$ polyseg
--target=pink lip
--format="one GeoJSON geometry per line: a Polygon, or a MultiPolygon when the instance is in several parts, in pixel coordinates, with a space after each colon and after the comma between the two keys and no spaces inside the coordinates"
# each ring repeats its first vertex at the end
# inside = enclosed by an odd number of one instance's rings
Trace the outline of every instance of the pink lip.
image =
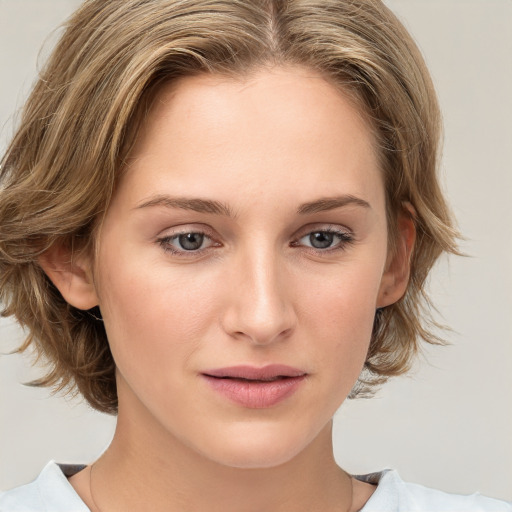
{"type": "Polygon", "coordinates": [[[307,374],[303,371],[286,365],[269,365],[261,368],[246,366],[237,366],[208,370],[202,373],[202,376],[214,390],[234,402],[249,408],[267,408],[277,404],[293,394],[300,386],[307,374]]]}

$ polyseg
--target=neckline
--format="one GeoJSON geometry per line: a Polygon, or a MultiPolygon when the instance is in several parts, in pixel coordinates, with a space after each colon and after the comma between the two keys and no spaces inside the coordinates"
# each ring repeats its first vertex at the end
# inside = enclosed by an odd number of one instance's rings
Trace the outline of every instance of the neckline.
{"type": "MultiPolygon", "coordinates": [[[[89,512],[89,509],[71,484],[68,479],[86,468],[86,464],[58,463],[53,460],[46,465],[38,479],[46,476],[51,478],[51,474],[55,469],[59,472],[64,484],[69,492],[73,494],[74,499],[78,501],[84,508],[83,512],[89,512]]],[[[369,499],[359,512],[371,512],[371,507],[379,502],[382,491],[382,487],[383,479],[388,480],[396,474],[396,471],[389,469],[383,469],[385,470],[373,472],[366,474],[355,474],[350,476],[360,481],[376,485],[376,489],[369,499]]]]}

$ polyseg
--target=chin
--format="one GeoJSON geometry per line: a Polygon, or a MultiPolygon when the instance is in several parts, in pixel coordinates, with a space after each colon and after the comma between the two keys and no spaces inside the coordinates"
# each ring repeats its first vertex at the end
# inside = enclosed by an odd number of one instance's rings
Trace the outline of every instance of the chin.
{"type": "Polygon", "coordinates": [[[228,467],[240,469],[267,469],[280,466],[294,459],[300,451],[286,451],[281,449],[277,450],[272,447],[267,446],[264,450],[260,449],[250,451],[246,449],[236,451],[229,449],[215,457],[215,462],[228,467]]]}
{"type": "Polygon", "coordinates": [[[247,469],[267,469],[285,464],[292,460],[307,448],[319,432],[300,432],[296,429],[278,429],[270,428],[245,428],[237,433],[225,432],[222,439],[216,440],[203,454],[213,461],[222,465],[234,468],[247,469]]]}

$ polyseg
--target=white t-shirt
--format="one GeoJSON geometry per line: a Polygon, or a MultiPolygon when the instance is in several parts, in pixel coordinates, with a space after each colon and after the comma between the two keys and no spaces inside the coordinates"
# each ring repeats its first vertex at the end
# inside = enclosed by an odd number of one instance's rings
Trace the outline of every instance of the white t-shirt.
{"type": "MultiPolygon", "coordinates": [[[[356,477],[370,483],[377,484],[377,489],[360,512],[512,512],[512,504],[476,494],[466,496],[450,494],[418,485],[403,482],[395,470],[387,470],[380,472],[356,477]]],[[[0,494],[0,512],[90,512],[66,478],[79,471],[84,466],[59,465],[52,460],[33,482],[0,494]]]]}

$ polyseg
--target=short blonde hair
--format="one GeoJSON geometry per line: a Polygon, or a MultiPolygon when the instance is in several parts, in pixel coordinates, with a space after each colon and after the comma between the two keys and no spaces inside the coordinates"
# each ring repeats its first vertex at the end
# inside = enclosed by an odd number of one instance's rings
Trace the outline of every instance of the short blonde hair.
{"type": "Polygon", "coordinates": [[[115,367],[103,325],[93,314],[68,305],[40,267],[38,257],[57,243],[76,251],[92,249],[96,229],[111,201],[123,162],[160,84],[200,72],[239,76],[265,65],[296,64],[314,69],[354,97],[361,110],[369,119],[376,135],[385,182],[388,224],[392,243],[397,217],[406,201],[414,207],[417,236],[408,288],[402,300],[377,312],[365,367],[356,390],[368,389],[408,369],[421,339],[432,344],[440,341],[432,331],[424,280],[442,251],[456,252],[456,234],[437,179],[440,115],[433,86],[423,60],[413,40],[391,11],[380,0],[108,0],[87,0],[66,24],[66,29],[28,99],[19,128],[2,161],[0,199],[0,299],[5,306],[4,315],[13,315],[29,334],[20,351],[32,346],[49,362],[48,373],[35,384],[77,389],[94,408],[114,414],[117,409],[115,367]]]}

